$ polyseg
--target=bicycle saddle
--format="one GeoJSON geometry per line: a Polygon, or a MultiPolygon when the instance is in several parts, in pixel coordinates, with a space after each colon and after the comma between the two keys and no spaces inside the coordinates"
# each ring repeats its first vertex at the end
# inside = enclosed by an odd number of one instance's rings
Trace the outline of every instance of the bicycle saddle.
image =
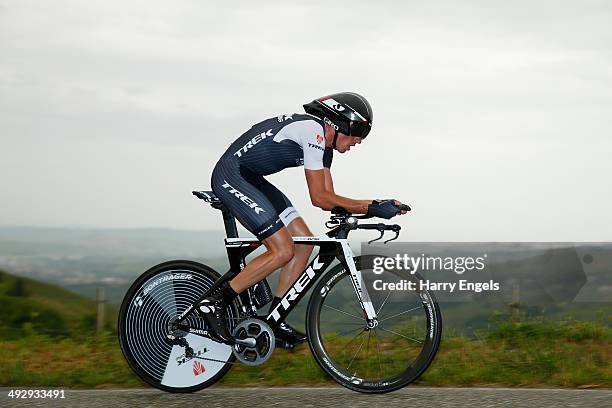
{"type": "Polygon", "coordinates": [[[216,202],[220,201],[220,200],[213,191],[192,191],[192,194],[196,196],[198,198],[203,200],[207,202],[216,202]]]}

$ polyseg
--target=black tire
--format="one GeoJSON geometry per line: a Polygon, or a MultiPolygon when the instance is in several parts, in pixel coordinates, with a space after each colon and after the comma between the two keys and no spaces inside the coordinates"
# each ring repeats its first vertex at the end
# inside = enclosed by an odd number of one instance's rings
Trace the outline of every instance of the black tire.
{"type": "MultiPolygon", "coordinates": [[[[347,353],[350,343],[362,333],[358,333],[348,344],[342,342],[363,326],[360,321],[353,323],[351,319],[358,318],[365,321],[350,281],[350,275],[340,263],[326,273],[318,282],[314,288],[307,308],[306,325],[310,348],[319,366],[338,383],[349,389],[365,393],[385,393],[399,389],[413,382],[426,370],[433,360],[439,347],[442,331],[442,320],[439,307],[433,294],[426,291],[408,291],[401,296],[414,296],[415,307],[405,312],[394,314],[382,320],[379,314],[380,325],[373,329],[362,329],[368,335],[368,349],[370,345],[370,336],[376,338],[380,378],[373,376],[361,377],[351,367],[365,342],[365,337],[361,341],[361,345],[348,364],[349,371],[345,369],[346,365],[340,362],[343,357],[351,355],[354,349],[347,353]],[[384,329],[383,320],[405,318],[410,316],[411,310],[421,316],[411,315],[409,323],[417,326],[416,320],[420,319],[422,337],[414,339],[393,331],[384,329]],[[381,343],[375,330],[384,330],[415,341],[422,338],[422,348],[419,343],[412,347],[402,348],[389,341],[381,343]],[[337,315],[348,320],[345,324],[351,324],[358,327],[347,332],[349,336],[341,337],[342,333],[338,334],[342,324],[332,319],[320,319],[326,299],[339,307],[325,306],[333,311],[326,313],[331,317],[336,309],[337,315]],[[396,361],[398,356],[408,358],[412,363],[400,362],[395,375],[385,377],[386,367],[381,362],[381,355],[389,361],[396,361]],[[327,327],[330,335],[322,334],[321,324],[327,327]],[[343,282],[333,293],[333,287],[343,282]],[[416,358],[410,356],[411,349],[416,358]],[[349,312],[341,309],[352,308],[349,312]],[[384,347],[381,354],[380,343],[384,347]],[[354,316],[349,318],[343,315],[354,316]]],[[[354,258],[358,270],[364,274],[372,270],[374,255],[354,258]]],[[[422,278],[417,274],[412,275],[405,271],[400,271],[396,275],[402,279],[417,281],[422,278]]],[[[364,371],[374,371],[376,363],[363,363],[364,371]]],[[[372,298],[375,309],[382,309],[386,305],[391,292],[384,301],[376,305],[372,298]]],[[[402,309],[403,299],[396,304],[402,309]]],[[[368,286],[371,296],[372,289],[368,286]]],[[[401,328],[408,329],[407,325],[401,328]]]]}
{"type": "MultiPolygon", "coordinates": [[[[179,315],[191,304],[210,288],[220,275],[210,267],[193,261],[176,260],[159,264],[146,271],[134,282],[125,295],[119,312],[118,327],[119,342],[124,356],[132,369],[142,380],[154,387],[168,392],[179,393],[195,392],[213,384],[222,378],[230,369],[235,358],[230,347],[206,338],[188,333],[185,338],[189,341],[195,352],[202,351],[204,357],[215,358],[218,354],[225,363],[196,359],[180,362],[175,356],[184,348],[171,343],[166,336],[168,323],[179,315]],[[194,378],[190,378],[190,369],[194,378]]],[[[193,311],[184,322],[193,328],[207,330],[206,323],[193,311]]],[[[232,305],[228,312],[235,322],[238,316],[236,305],[232,305]]]]}

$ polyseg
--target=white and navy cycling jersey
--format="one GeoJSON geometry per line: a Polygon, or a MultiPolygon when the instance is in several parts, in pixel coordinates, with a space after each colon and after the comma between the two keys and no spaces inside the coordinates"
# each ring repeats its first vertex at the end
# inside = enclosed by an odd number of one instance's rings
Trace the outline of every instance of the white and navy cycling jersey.
{"type": "Polygon", "coordinates": [[[240,222],[260,239],[265,239],[283,226],[288,224],[299,215],[285,195],[263,177],[280,171],[289,167],[295,167],[303,165],[305,169],[318,170],[331,167],[333,152],[333,148],[325,146],[324,127],[321,120],[313,116],[305,114],[292,114],[270,118],[254,125],[230,145],[213,170],[211,183],[213,190],[240,222]]]}
{"type": "Polygon", "coordinates": [[[304,165],[305,169],[317,170],[331,166],[332,148],[325,148],[324,130],[322,121],[315,117],[304,114],[294,114],[292,115],[283,115],[265,120],[256,124],[231,144],[220,160],[236,160],[243,166],[260,175],[268,175],[289,167],[304,165]]]}

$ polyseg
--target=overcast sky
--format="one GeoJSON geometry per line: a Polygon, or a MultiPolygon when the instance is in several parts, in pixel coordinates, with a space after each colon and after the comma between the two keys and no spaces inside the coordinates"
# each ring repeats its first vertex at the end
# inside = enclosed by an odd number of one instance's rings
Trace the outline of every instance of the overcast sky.
{"type": "MultiPolygon", "coordinates": [[[[610,241],[612,230],[612,1],[369,1],[247,2],[161,1],[14,1],[0,1],[0,225],[139,227],[222,229],[219,213],[190,196],[193,189],[209,189],[210,171],[227,146],[254,123],[277,114],[301,111],[301,104],[326,94],[346,90],[358,92],[369,98],[375,113],[374,130],[363,144],[344,155],[336,154],[332,169],[337,193],[356,198],[396,198],[414,206],[413,213],[400,218],[404,240],[461,241],[610,241]]],[[[311,206],[302,168],[294,168],[268,178],[290,197],[313,231],[321,234],[327,214],[311,206]]]]}

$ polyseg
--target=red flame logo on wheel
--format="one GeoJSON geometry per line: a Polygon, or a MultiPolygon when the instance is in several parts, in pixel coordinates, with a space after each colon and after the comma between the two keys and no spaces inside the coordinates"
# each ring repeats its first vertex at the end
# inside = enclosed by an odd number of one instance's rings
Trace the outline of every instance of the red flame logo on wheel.
{"type": "Polygon", "coordinates": [[[198,361],[194,361],[193,366],[193,372],[195,376],[197,376],[205,372],[205,368],[203,364],[198,361]]]}

